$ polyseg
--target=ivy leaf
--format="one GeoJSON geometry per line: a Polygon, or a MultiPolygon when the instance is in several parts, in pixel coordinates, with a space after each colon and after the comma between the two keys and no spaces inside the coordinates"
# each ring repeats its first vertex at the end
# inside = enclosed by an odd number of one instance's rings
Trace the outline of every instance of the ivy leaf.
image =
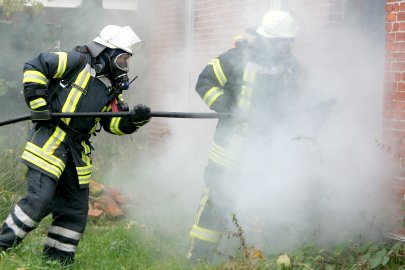
{"type": "Polygon", "coordinates": [[[384,256],[381,263],[384,267],[389,261],[390,259],[390,257],[386,256],[384,256]]]}
{"type": "Polygon", "coordinates": [[[377,267],[381,264],[382,260],[382,258],[380,257],[373,257],[370,259],[369,260],[370,269],[373,269],[377,267]]]}

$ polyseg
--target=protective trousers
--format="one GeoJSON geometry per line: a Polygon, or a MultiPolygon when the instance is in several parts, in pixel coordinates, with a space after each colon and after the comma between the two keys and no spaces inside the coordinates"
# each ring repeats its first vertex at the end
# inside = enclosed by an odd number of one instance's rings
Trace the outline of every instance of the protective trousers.
{"type": "Polygon", "coordinates": [[[47,259],[56,260],[63,263],[69,263],[73,262],[76,249],[81,236],[85,229],[87,219],[89,190],[87,189],[80,189],[76,169],[71,156],[69,155],[65,169],[59,180],[55,180],[44,174],[31,168],[28,168],[27,177],[27,190],[26,194],[15,206],[12,211],[8,216],[1,229],[0,234],[0,247],[7,249],[19,244],[27,234],[36,228],[42,219],[51,213],[53,219],[47,235],[43,252],[47,259]]]}
{"type": "Polygon", "coordinates": [[[225,204],[226,198],[220,188],[215,183],[221,182],[221,178],[224,168],[210,162],[205,171],[205,180],[206,184],[200,204],[196,214],[194,223],[190,232],[190,249],[188,255],[188,259],[192,261],[201,260],[205,260],[211,262],[215,260],[214,258],[217,252],[217,248],[226,229],[227,212],[225,204]]]}

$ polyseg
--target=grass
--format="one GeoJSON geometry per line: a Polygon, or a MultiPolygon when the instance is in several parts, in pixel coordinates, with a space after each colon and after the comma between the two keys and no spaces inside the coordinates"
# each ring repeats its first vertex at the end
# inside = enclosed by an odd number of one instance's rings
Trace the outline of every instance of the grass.
{"type": "MultiPolygon", "coordinates": [[[[347,243],[327,248],[309,244],[296,250],[284,254],[264,254],[260,251],[248,245],[246,240],[239,248],[233,258],[223,257],[224,262],[217,265],[204,264],[192,265],[185,258],[186,249],[176,247],[176,240],[182,242],[178,235],[167,237],[157,235],[146,227],[131,219],[125,219],[118,221],[111,221],[103,220],[97,223],[89,222],[86,231],[78,248],[75,263],[67,267],[63,267],[56,263],[43,260],[42,255],[43,243],[50,220],[48,216],[36,230],[26,237],[23,243],[10,251],[0,255],[0,269],[5,270],[68,269],[74,270],[78,269],[117,270],[148,269],[152,270],[165,269],[182,270],[191,269],[200,270],[205,269],[212,270],[227,269],[231,270],[266,269],[285,270],[289,269],[310,270],[369,270],[374,269],[383,270],[387,269],[400,270],[405,270],[405,247],[403,243],[375,243],[353,244],[347,243]],[[289,265],[280,263],[280,255],[284,261],[287,259],[289,265]]],[[[243,235],[238,227],[234,235],[239,238],[243,235]]]]}
{"type": "MultiPolygon", "coordinates": [[[[130,269],[190,269],[185,257],[178,254],[174,256],[168,252],[162,252],[162,243],[157,242],[156,239],[146,238],[148,234],[139,226],[130,220],[123,220],[116,222],[112,222],[104,221],[97,224],[89,223],[85,233],[78,248],[75,262],[72,266],[63,267],[56,263],[43,260],[42,255],[42,250],[44,239],[46,235],[46,229],[50,222],[50,218],[46,218],[37,229],[24,239],[23,243],[8,252],[0,254],[0,269],[4,270],[27,269],[69,269],[73,270],[78,269],[96,269],[100,270],[119,269],[123,270],[130,269]]],[[[170,243],[166,243],[166,248],[170,248],[170,243]]]]}

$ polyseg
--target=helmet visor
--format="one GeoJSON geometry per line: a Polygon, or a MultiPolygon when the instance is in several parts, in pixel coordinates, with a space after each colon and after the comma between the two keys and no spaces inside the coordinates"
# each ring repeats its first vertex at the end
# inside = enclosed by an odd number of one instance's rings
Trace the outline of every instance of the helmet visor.
{"type": "Polygon", "coordinates": [[[121,53],[114,57],[113,62],[113,67],[114,67],[121,70],[125,72],[128,72],[129,70],[129,63],[131,55],[128,53],[121,53]]]}

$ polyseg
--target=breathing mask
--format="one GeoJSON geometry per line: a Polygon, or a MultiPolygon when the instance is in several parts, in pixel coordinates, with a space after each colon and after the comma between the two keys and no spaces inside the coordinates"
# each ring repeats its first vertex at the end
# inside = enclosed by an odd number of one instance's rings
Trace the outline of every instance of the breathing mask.
{"type": "Polygon", "coordinates": [[[128,53],[124,52],[120,50],[116,50],[112,55],[110,58],[111,73],[112,81],[114,87],[120,90],[127,90],[129,87],[129,79],[127,75],[129,70],[129,62],[131,55],[128,53]]]}
{"type": "Polygon", "coordinates": [[[127,90],[130,84],[128,76],[129,66],[129,62],[131,55],[122,50],[118,49],[113,49],[107,48],[100,56],[97,60],[97,63],[95,68],[97,74],[104,75],[108,77],[111,80],[113,88],[121,92],[123,90],[127,90]]]}
{"type": "Polygon", "coordinates": [[[272,39],[268,38],[258,37],[257,39],[257,43],[260,50],[265,53],[270,58],[274,60],[285,60],[290,58],[292,49],[293,39],[285,38],[276,38],[272,39]]]}

